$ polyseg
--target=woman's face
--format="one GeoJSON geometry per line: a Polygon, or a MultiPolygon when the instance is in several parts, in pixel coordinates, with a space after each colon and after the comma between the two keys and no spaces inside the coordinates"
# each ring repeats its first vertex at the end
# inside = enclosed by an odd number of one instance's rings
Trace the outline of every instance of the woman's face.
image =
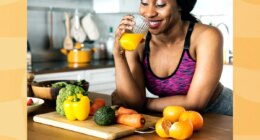
{"type": "Polygon", "coordinates": [[[158,34],[163,33],[169,31],[170,28],[174,27],[174,24],[179,20],[181,20],[179,9],[178,4],[177,6],[176,0],[141,0],[140,7],[140,14],[145,17],[148,21],[149,27],[150,27],[149,31],[153,34],[158,34]]]}

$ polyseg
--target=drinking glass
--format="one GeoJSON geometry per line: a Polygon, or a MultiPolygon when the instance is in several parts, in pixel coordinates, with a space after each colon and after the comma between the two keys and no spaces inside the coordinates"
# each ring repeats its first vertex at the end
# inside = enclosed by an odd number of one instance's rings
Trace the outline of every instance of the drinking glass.
{"type": "Polygon", "coordinates": [[[125,50],[131,51],[135,50],[145,35],[148,31],[149,27],[144,17],[136,14],[137,15],[133,15],[134,17],[133,21],[136,23],[134,25],[132,31],[124,33],[120,39],[120,43],[121,47],[125,50]]]}

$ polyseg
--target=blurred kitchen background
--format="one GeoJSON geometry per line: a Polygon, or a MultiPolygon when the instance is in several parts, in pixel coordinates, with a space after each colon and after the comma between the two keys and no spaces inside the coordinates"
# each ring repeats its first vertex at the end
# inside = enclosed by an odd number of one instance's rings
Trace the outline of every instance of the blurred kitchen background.
{"type": "MultiPolygon", "coordinates": [[[[68,12],[73,19],[75,9],[79,9],[79,18],[82,19],[90,13],[92,18],[97,27],[100,34],[99,38],[95,41],[105,41],[109,36],[110,26],[114,32],[122,16],[129,13],[138,13],[138,8],[139,0],[76,0],[28,0],[28,40],[31,46],[33,62],[57,60],[66,60],[65,56],[59,53],[59,49],[63,47],[63,41],[66,35],[64,12],[68,12]]],[[[224,47],[226,57],[224,62],[228,63],[232,62],[232,54],[233,46],[232,41],[233,33],[232,0],[198,0],[197,4],[192,13],[204,23],[218,27],[222,31],[224,38],[224,47]]],[[[86,37],[85,44],[91,44],[93,40],[89,41],[86,37]]],[[[86,25],[88,29],[91,26],[86,25]]]]}
{"type": "MultiPolygon", "coordinates": [[[[140,0],[27,0],[28,5],[27,12],[28,47],[29,54],[28,58],[32,65],[35,66],[32,70],[36,76],[36,80],[44,80],[49,79],[53,80],[56,76],[49,78],[40,79],[40,76],[53,74],[51,68],[56,69],[49,62],[53,62],[57,63],[62,62],[66,62],[67,57],[59,50],[63,48],[63,43],[67,33],[66,30],[64,12],[68,13],[71,22],[70,33],[74,43],[79,42],[84,45],[84,48],[90,49],[94,48],[96,51],[92,57],[93,61],[114,61],[111,54],[114,32],[123,16],[130,13],[138,13],[139,4],[140,0]],[[46,64],[46,67],[50,67],[50,71],[46,72],[40,71],[40,68],[36,67],[41,64],[46,64]],[[75,19],[76,16],[80,17],[78,23],[75,19]]],[[[224,38],[224,63],[225,63],[221,81],[226,86],[233,89],[233,69],[232,65],[233,59],[233,0],[197,0],[197,4],[192,12],[203,23],[214,26],[220,29],[224,38]]],[[[85,73],[83,76],[77,73],[77,77],[83,77],[88,80],[85,73]]],[[[113,62],[112,62],[112,69],[113,67],[113,62]]],[[[78,70],[72,70],[75,72],[78,70]]]]}

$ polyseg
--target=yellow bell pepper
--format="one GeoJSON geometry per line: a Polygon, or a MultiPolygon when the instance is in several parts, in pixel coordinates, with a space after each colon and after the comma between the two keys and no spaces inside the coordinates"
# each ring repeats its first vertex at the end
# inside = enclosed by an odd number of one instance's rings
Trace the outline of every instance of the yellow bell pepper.
{"type": "Polygon", "coordinates": [[[76,119],[81,121],[85,120],[89,116],[90,108],[90,101],[88,97],[81,94],[74,94],[74,96],[69,96],[64,102],[64,107],[65,115],[68,120],[72,121],[76,120],[76,119]]]}

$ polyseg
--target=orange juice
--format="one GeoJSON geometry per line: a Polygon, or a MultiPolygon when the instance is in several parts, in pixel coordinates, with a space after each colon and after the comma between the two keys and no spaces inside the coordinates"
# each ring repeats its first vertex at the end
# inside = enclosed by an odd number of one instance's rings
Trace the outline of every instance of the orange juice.
{"type": "Polygon", "coordinates": [[[144,36],[146,34],[142,34],[128,33],[124,33],[120,39],[120,44],[123,49],[130,51],[135,50],[138,45],[144,36]]]}

